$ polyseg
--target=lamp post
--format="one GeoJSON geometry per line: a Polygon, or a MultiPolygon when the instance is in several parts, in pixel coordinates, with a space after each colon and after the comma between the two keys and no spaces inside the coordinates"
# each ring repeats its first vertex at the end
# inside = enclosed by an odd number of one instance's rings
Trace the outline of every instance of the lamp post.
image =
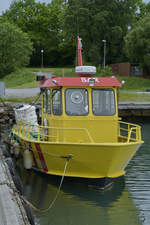
{"type": "Polygon", "coordinates": [[[42,48],[41,53],[41,68],[43,68],[43,56],[44,50],[42,48]]]}
{"type": "Polygon", "coordinates": [[[104,44],[104,54],[103,65],[103,69],[105,69],[106,59],[106,40],[102,40],[102,41],[104,44]]]}

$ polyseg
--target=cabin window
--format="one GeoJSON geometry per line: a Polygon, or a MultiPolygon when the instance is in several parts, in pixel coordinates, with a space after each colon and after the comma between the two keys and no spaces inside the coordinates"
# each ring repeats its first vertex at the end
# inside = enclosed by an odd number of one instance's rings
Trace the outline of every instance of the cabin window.
{"type": "Polygon", "coordinates": [[[51,93],[49,89],[47,91],[47,113],[50,114],[51,114],[51,93]]]}
{"type": "Polygon", "coordinates": [[[111,89],[93,89],[92,92],[92,106],[93,114],[96,115],[110,116],[115,114],[116,111],[115,106],[115,98],[114,91],[111,89]]]}
{"type": "Polygon", "coordinates": [[[45,90],[43,94],[43,113],[49,113],[50,115],[51,111],[51,103],[50,94],[50,90],[48,89],[49,90],[45,90]]]}
{"type": "Polygon", "coordinates": [[[62,99],[61,90],[59,89],[54,89],[52,92],[52,99],[53,113],[55,115],[61,115],[62,113],[62,99]]]}
{"type": "Polygon", "coordinates": [[[88,102],[88,93],[86,89],[77,88],[71,89],[72,88],[68,89],[67,89],[65,93],[65,97],[66,105],[65,103],[66,109],[66,114],[69,115],[78,116],[87,115],[89,111],[88,102]]]}
{"type": "Polygon", "coordinates": [[[44,90],[43,95],[43,113],[46,113],[47,111],[47,90],[44,90]]]}

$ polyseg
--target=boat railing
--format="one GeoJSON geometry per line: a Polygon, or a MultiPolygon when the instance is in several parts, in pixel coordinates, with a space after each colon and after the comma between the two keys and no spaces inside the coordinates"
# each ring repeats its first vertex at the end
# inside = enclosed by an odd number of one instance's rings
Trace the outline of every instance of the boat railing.
{"type": "Polygon", "coordinates": [[[126,142],[135,141],[141,141],[141,127],[139,125],[131,124],[133,123],[121,122],[123,121],[119,122],[119,137],[124,138],[125,141],[126,139],[126,142]]]}
{"type": "Polygon", "coordinates": [[[41,126],[25,122],[19,121],[18,121],[16,125],[15,127],[14,125],[14,132],[21,137],[28,139],[34,139],[38,141],[47,140],[55,140],[60,141],[59,137],[60,135],[60,131],[77,131],[79,134],[79,131],[84,133],[89,142],[93,143],[94,142],[93,139],[90,134],[87,128],[67,128],[57,127],[41,126]],[[55,130],[57,132],[51,132],[55,130]]]}
{"type": "MultiPolygon", "coordinates": [[[[67,142],[71,142],[73,134],[75,137],[77,133],[77,137],[83,136],[83,132],[84,134],[83,143],[85,139],[86,141],[84,142],[94,143],[94,141],[88,129],[84,128],[72,128],[52,127],[35,125],[36,124],[33,125],[30,123],[19,121],[18,121],[16,126],[13,127],[15,133],[19,136],[26,139],[30,140],[41,141],[62,142],[67,141],[67,142]],[[68,139],[69,137],[70,135],[70,139],[68,139]]],[[[119,142],[121,141],[129,143],[130,142],[141,141],[141,127],[137,125],[130,123],[119,121],[118,130],[119,142]]]]}

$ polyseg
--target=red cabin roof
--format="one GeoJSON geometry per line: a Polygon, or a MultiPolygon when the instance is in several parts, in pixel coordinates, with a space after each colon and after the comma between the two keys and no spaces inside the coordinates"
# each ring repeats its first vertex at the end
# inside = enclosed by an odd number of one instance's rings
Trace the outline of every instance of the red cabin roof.
{"type": "Polygon", "coordinates": [[[121,87],[121,85],[117,78],[113,77],[60,77],[52,76],[51,78],[44,81],[43,82],[40,86],[40,88],[53,87],[61,87],[59,86],[66,87],[74,86],[79,87],[87,86],[106,87],[121,87]],[[90,85],[89,83],[90,79],[94,80],[94,85],[90,85]]]}

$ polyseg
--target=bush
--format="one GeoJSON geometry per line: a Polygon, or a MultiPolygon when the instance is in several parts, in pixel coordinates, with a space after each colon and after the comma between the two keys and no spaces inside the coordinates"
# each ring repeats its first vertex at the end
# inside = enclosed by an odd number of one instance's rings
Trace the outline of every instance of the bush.
{"type": "Polygon", "coordinates": [[[112,68],[110,66],[106,65],[104,69],[101,68],[101,66],[100,64],[97,68],[97,75],[100,76],[113,76],[112,68]]]}

